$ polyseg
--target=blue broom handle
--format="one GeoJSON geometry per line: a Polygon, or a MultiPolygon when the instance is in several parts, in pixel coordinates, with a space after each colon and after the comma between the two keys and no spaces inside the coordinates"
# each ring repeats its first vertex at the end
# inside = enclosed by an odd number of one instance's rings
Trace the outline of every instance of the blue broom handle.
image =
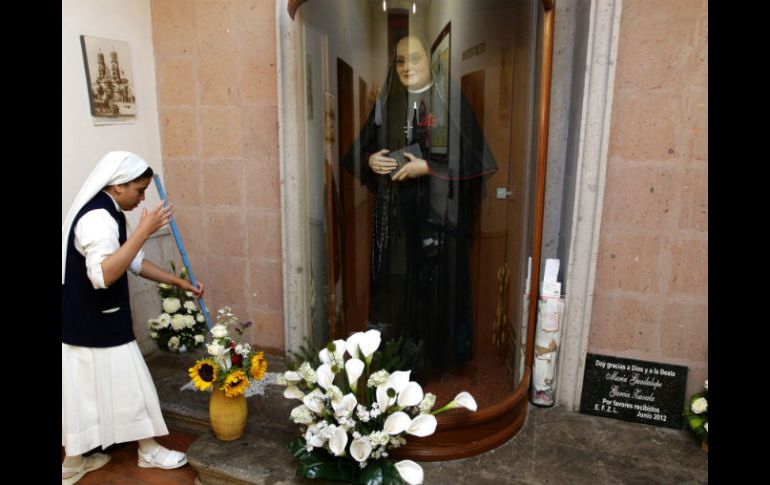
{"type": "MultiPolygon", "coordinates": [[[[178,230],[174,217],[171,215],[169,218],[169,224],[184,265],[192,283],[197,289],[198,285],[190,265],[185,248],[178,230]]],[[[168,200],[159,177],[156,173],[153,177],[158,192],[165,206],[168,206],[168,200]]],[[[212,326],[210,317],[205,304],[203,297],[199,297],[198,302],[199,306],[203,314],[209,329],[210,330],[212,326]]]]}

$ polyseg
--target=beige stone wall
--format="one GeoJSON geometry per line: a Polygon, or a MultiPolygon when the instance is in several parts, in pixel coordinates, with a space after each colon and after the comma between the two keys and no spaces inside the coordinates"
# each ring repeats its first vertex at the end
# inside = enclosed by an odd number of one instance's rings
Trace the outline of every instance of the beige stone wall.
{"type": "Polygon", "coordinates": [[[158,113],[166,188],[196,277],[206,284],[206,303],[213,317],[217,308],[228,304],[243,321],[255,322],[246,338],[255,345],[276,352],[284,348],[278,134],[275,5],[274,0],[150,0],[158,96],[158,113]]]}
{"type": "Polygon", "coordinates": [[[700,389],[708,373],[707,334],[708,295],[707,114],[707,2],[703,0],[623,0],[612,121],[596,283],[588,352],[689,366],[688,394],[700,389]]]}

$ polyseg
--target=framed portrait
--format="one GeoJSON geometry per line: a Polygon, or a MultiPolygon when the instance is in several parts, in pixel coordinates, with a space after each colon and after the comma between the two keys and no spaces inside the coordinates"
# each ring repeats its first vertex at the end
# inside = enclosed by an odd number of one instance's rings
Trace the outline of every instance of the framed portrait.
{"type": "Polygon", "coordinates": [[[136,112],[136,103],[133,78],[128,43],[124,41],[80,35],[92,119],[95,125],[130,123],[135,122],[136,112]]]}
{"type": "Polygon", "coordinates": [[[444,28],[438,35],[431,48],[431,65],[437,89],[433,89],[431,93],[431,103],[435,124],[431,131],[431,152],[441,154],[447,154],[449,145],[448,134],[448,124],[450,92],[449,88],[450,68],[450,41],[451,21],[444,28]]]}

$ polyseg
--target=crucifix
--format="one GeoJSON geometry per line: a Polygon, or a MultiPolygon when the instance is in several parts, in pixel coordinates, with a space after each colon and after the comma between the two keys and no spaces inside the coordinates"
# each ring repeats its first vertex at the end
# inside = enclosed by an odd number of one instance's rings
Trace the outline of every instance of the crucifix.
{"type": "Polygon", "coordinates": [[[413,107],[413,116],[411,121],[407,118],[407,123],[404,128],[404,132],[406,136],[407,144],[411,138],[411,133],[414,128],[414,126],[417,122],[417,104],[418,103],[414,102],[413,107]]]}

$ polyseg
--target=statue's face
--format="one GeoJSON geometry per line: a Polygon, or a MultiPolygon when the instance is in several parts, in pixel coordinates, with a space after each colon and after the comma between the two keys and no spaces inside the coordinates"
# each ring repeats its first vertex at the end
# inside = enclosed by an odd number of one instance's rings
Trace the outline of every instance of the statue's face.
{"type": "Polygon", "coordinates": [[[402,84],[409,89],[416,90],[426,86],[430,81],[430,71],[428,55],[423,48],[420,42],[410,37],[406,37],[398,42],[396,49],[396,72],[402,84]]]}

